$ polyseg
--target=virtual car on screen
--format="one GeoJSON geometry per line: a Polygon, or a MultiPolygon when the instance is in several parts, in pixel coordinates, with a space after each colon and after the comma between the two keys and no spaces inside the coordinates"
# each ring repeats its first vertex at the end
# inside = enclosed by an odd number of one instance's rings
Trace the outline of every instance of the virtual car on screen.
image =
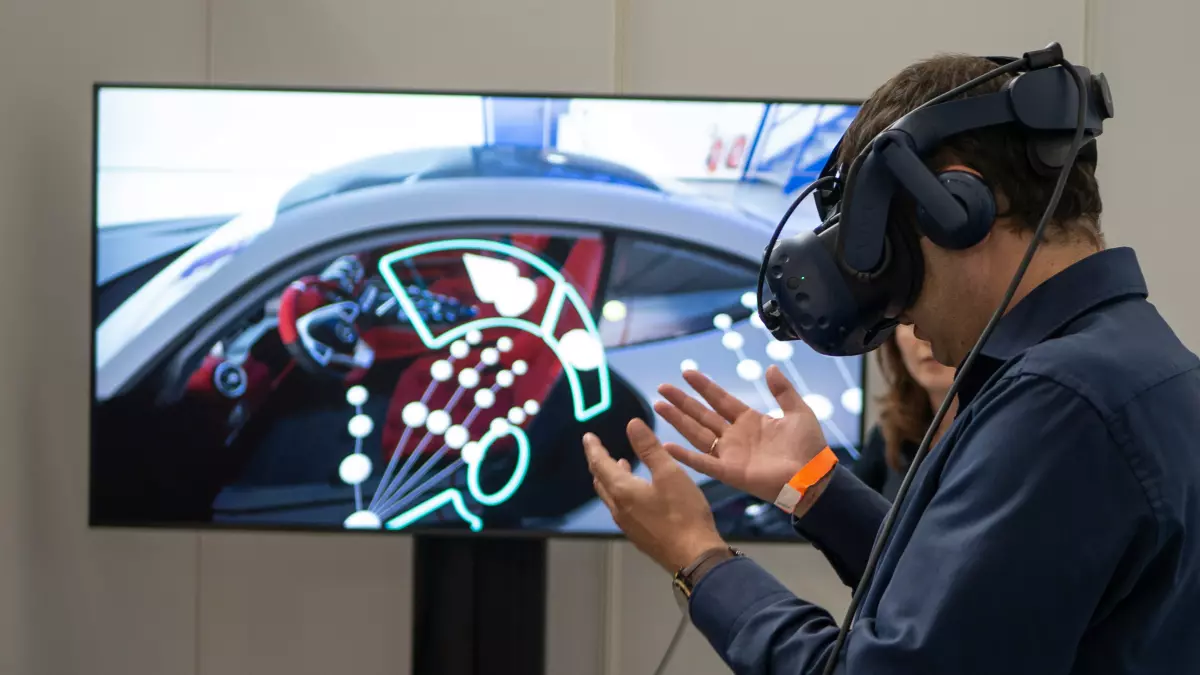
{"type": "MultiPolygon", "coordinates": [[[[628,418],[654,420],[648,404],[656,386],[698,363],[741,396],[760,396],[762,362],[746,354],[751,340],[798,376],[791,347],[772,347],[760,328],[747,322],[760,245],[769,223],[715,201],[675,194],[634,171],[588,158],[520,148],[488,147],[378,158],[317,176],[225,225],[174,261],[109,315],[98,328],[93,515],[107,521],[202,520],[255,524],[403,529],[411,526],[589,528],[596,504],[578,440],[584,431],[596,432],[615,453],[637,464],[622,432],[628,418]]],[[[828,388],[839,390],[846,415],[854,416],[853,377],[835,372],[828,388]]],[[[824,415],[834,426],[841,411],[824,415]]]]}

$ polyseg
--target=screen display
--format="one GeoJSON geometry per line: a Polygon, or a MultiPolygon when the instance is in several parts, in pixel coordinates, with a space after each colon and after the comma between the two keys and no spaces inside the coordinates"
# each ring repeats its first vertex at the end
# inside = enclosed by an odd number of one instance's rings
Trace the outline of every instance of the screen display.
{"type": "MultiPolygon", "coordinates": [[[[661,382],[686,387],[681,372],[697,368],[764,414],[779,414],[762,378],[767,365],[779,364],[820,419],[829,443],[848,461],[858,456],[863,402],[861,358],[826,358],[797,343],[775,343],[754,312],[757,269],[769,235],[797,193],[814,179],[858,108],[844,104],[100,86],[96,95],[94,352],[90,520],[94,525],[554,533],[611,535],[619,532],[592,487],[580,439],[589,430],[645,476],[623,433],[628,420],[642,417],[666,441],[687,442],[651,410],[661,382]]],[[[731,539],[792,538],[788,518],[772,506],[697,475],[723,533],[731,539]]],[[[784,235],[817,225],[811,202],[797,210],[784,235]]]]}

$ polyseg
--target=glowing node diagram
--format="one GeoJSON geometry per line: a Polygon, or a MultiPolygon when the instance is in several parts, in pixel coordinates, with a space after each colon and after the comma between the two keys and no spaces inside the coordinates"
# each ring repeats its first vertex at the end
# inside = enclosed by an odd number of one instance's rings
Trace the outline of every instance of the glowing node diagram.
{"type": "MultiPolygon", "coordinates": [[[[740,297],[740,305],[751,312],[748,321],[750,326],[762,332],[768,339],[764,356],[784,370],[827,433],[855,459],[858,455],[857,450],[834,421],[834,406],[828,397],[812,391],[794,363],[795,349],[793,343],[776,341],[766,328],[757,311],[757,294],[753,291],[745,291],[740,297]]],[[[741,380],[752,383],[761,398],[769,416],[781,419],[783,414],[766,385],[764,362],[746,354],[746,336],[734,328],[734,321],[728,313],[721,312],[713,315],[712,324],[721,334],[721,344],[737,359],[735,371],[741,380]]],[[[847,387],[840,396],[841,407],[853,415],[861,414],[863,405],[863,393],[842,358],[832,359],[847,387]]],[[[693,359],[684,359],[680,364],[681,371],[696,370],[698,366],[693,359]]]]}
{"type": "Polygon", "coordinates": [[[851,414],[858,415],[862,413],[863,407],[863,392],[861,388],[857,387],[851,387],[844,391],[840,397],[840,401],[844,409],[851,414]]]}
{"type": "Polygon", "coordinates": [[[349,404],[353,406],[363,406],[368,400],[369,394],[366,388],[360,385],[355,385],[347,390],[346,399],[349,404]]]}
{"type": "Polygon", "coordinates": [[[802,397],[806,405],[811,409],[818,420],[822,422],[827,422],[832,417],[834,410],[832,402],[826,397],[820,394],[814,393],[810,393],[802,397]]]}
{"type": "Polygon", "coordinates": [[[603,318],[608,321],[616,323],[624,320],[627,316],[627,306],[621,300],[610,300],[604,304],[601,313],[603,318]]]}
{"type": "Polygon", "coordinates": [[[363,454],[352,454],[343,459],[339,467],[339,476],[346,483],[352,485],[359,485],[369,477],[372,468],[372,464],[369,458],[363,454]]]}
{"type": "MultiPolygon", "coordinates": [[[[611,379],[600,335],[587,303],[561,273],[541,259],[519,247],[488,240],[458,239],[418,244],[383,256],[378,269],[412,328],[429,351],[448,350],[448,357],[434,361],[429,368],[430,381],[422,397],[404,404],[399,417],[404,426],[397,447],[391,453],[370,504],[364,507],[359,495],[355,510],[344,522],[346,528],[401,530],[448,507],[474,531],[484,527],[477,507],[496,507],[512,498],[522,484],[529,470],[531,448],[524,427],[540,412],[541,402],[529,398],[498,406],[497,393],[513,387],[533,370],[527,360],[505,358],[516,346],[512,335],[487,338],[494,329],[525,332],[539,339],[558,359],[569,388],[576,420],[587,421],[611,407],[611,379]],[[493,306],[495,315],[436,330],[423,319],[397,272],[406,261],[432,253],[458,255],[478,301],[493,306]],[[499,440],[512,447],[504,451],[515,458],[515,468],[499,490],[485,491],[482,476],[489,452],[499,440]],[[539,299],[539,284],[522,273],[522,265],[550,281],[539,299]],[[448,402],[430,405],[439,387],[453,389],[448,402]],[[568,307],[579,323],[571,327],[558,327],[568,307]],[[454,476],[465,471],[465,488],[447,487],[454,476]],[[470,437],[483,421],[486,430],[479,439],[470,437]],[[479,365],[467,367],[474,353],[479,365]]],[[[350,435],[362,446],[356,432],[375,430],[373,421],[359,422],[368,391],[357,386],[347,392],[347,402],[356,407],[350,435]]],[[[351,459],[344,460],[341,475],[359,488],[373,470],[366,455],[351,459]]],[[[608,302],[601,313],[608,321],[627,312],[624,304],[608,302]]]]}
{"type": "Polygon", "coordinates": [[[356,414],[351,419],[348,425],[348,430],[351,436],[357,439],[362,439],[370,435],[374,427],[373,420],[368,416],[364,414],[356,414]]]}

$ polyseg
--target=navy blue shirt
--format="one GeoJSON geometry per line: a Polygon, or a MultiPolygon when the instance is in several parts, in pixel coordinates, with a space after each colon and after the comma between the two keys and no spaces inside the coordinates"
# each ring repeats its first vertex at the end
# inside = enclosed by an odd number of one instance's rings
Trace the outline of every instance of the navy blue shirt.
{"type": "MultiPolygon", "coordinates": [[[[961,388],[957,419],[919,469],[850,632],[836,672],[851,675],[980,675],[1200,673],[1200,362],[1176,337],[1147,298],[1146,286],[1132,249],[1112,249],[1090,256],[1037,287],[1002,319],[961,388]]],[[[834,616],[792,594],[751,559],[737,558],[718,565],[695,586],[690,608],[692,620],[737,674],[819,674],[838,631],[834,616]]],[[[840,466],[819,500],[797,525],[802,534],[824,553],[848,587],[856,586],[889,503],[840,466]]]]}

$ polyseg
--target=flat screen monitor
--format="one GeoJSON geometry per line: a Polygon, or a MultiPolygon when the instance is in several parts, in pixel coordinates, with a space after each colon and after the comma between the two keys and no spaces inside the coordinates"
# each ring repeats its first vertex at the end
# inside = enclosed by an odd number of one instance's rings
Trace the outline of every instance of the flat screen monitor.
{"type": "MultiPolygon", "coordinates": [[[[589,430],[644,474],[623,433],[628,420],[641,417],[667,441],[687,442],[652,412],[660,382],[684,386],[681,372],[695,367],[765,414],[776,408],[762,377],[767,365],[780,364],[822,421],[827,439],[849,461],[861,443],[862,359],[820,357],[800,343],[774,343],[753,311],[756,274],[768,236],[798,191],[813,180],[858,108],[846,103],[345,91],[306,91],[97,85],[95,100],[94,317],[90,515],[92,525],[612,535],[619,532],[594,492],[579,440],[589,430]]],[[[792,537],[787,517],[769,505],[697,475],[726,536],[734,540],[792,537]]],[[[816,211],[810,204],[798,210],[788,231],[815,227],[816,211]]]]}

